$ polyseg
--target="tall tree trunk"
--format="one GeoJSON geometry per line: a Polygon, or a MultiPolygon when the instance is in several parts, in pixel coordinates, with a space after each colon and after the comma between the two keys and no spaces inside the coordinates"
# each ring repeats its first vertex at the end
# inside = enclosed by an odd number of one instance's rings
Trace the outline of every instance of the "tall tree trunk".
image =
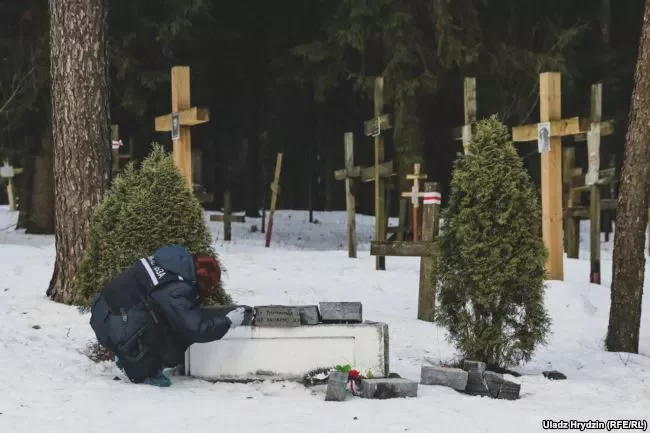
{"type": "Polygon", "coordinates": [[[89,226],[94,209],[101,201],[107,185],[110,156],[110,143],[106,44],[105,33],[105,9],[104,0],[49,0],[50,12],[50,37],[51,45],[50,62],[54,156],[55,224],[56,257],[53,274],[47,293],[54,301],[70,304],[75,301],[75,285],[78,268],[84,254],[89,226]]]}
{"type": "Polygon", "coordinates": [[[635,82],[631,103],[630,116],[617,206],[613,258],[613,276],[611,290],[611,302],[609,322],[606,344],[608,351],[638,353],[645,264],[644,242],[647,220],[650,185],[648,181],[650,173],[650,131],[647,126],[650,122],[650,0],[646,0],[642,32],[637,63],[635,82]]]}

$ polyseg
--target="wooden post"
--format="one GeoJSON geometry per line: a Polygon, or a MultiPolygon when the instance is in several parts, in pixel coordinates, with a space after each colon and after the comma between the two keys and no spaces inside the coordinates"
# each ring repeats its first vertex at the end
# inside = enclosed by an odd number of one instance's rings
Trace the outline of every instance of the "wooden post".
{"type": "Polygon", "coordinates": [[[209,110],[205,108],[191,107],[190,98],[190,68],[186,66],[174,66],[171,71],[171,91],[172,95],[171,114],[155,117],[155,131],[171,131],[173,142],[173,156],[175,164],[186,179],[187,184],[193,191],[192,180],[191,139],[191,131],[189,127],[209,122],[209,110]],[[176,132],[179,133],[176,139],[176,132]]]}
{"type": "MultiPolygon", "coordinates": [[[[428,257],[422,257],[420,263],[420,279],[419,290],[418,313],[418,319],[433,322],[435,313],[435,300],[437,277],[437,256],[432,256],[428,257]]],[[[429,201],[424,205],[423,214],[422,241],[428,241],[433,242],[438,236],[440,201],[429,201]]],[[[424,187],[424,193],[439,192],[439,188],[437,183],[425,182],[424,187]]]]}
{"type": "Polygon", "coordinates": [[[600,222],[601,216],[599,176],[600,164],[600,123],[602,119],[602,84],[598,83],[593,85],[591,91],[591,117],[592,121],[591,130],[588,135],[587,140],[589,160],[589,166],[587,174],[585,178],[585,184],[590,186],[590,255],[590,282],[596,284],[600,284],[601,280],[600,263],[600,222]]]}
{"type": "Polygon", "coordinates": [[[407,215],[407,200],[400,196],[399,216],[398,221],[398,226],[396,232],[396,241],[404,241],[404,234],[406,225],[407,215]]]}
{"type": "MultiPolygon", "coordinates": [[[[562,193],[562,148],[561,136],[550,136],[550,150],[541,154],[541,181],[543,225],[543,237],[549,251],[547,266],[548,278],[555,280],[564,280],[563,266],[562,193]]],[[[561,73],[542,73],[540,79],[540,122],[561,120],[561,73]]]]}
{"type": "MultiPolygon", "coordinates": [[[[346,199],[347,221],[348,251],[349,258],[357,258],[357,253],[356,219],[356,198],[355,200],[356,184],[353,178],[346,177],[345,181],[346,199]]],[[[354,153],[353,132],[348,132],[344,134],[345,169],[349,172],[353,171],[354,166],[354,153]]]]}
{"type": "Polygon", "coordinates": [[[280,179],[281,169],[283,153],[278,153],[276,163],[275,169],[274,180],[271,186],[272,196],[271,200],[271,204],[269,214],[269,218],[266,236],[266,241],[265,246],[269,248],[271,241],[273,224],[274,214],[276,208],[277,202],[277,196],[279,192],[280,187],[279,183],[280,179]]]}
{"type": "MultiPolygon", "coordinates": [[[[375,193],[375,237],[377,241],[384,241],[386,236],[384,222],[385,215],[384,214],[385,210],[384,206],[385,192],[384,180],[380,176],[379,169],[379,165],[384,162],[384,140],[380,130],[374,137],[374,147],[375,177],[374,181],[375,193]]],[[[383,77],[376,77],[375,81],[374,98],[374,114],[377,119],[377,123],[380,124],[379,118],[382,113],[384,104],[383,99],[383,90],[384,84],[383,77]]],[[[385,256],[376,256],[376,270],[385,270],[385,256]]]]}
{"type": "Polygon", "coordinates": [[[464,118],[465,124],[458,128],[453,128],[453,138],[457,141],[462,141],[464,152],[467,156],[469,152],[469,146],[472,139],[474,127],[477,121],[477,109],[476,86],[476,78],[472,77],[467,77],[464,81],[464,118]]]}
{"type": "Polygon", "coordinates": [[[120,154],[119,152],[120,148],[123,144],[119,137],[119,125],[111,125],[111,136],[112,158],[112,178],[114,179],[118,172],[120,168],[120,154]]]}
{"type": "MultiPolygon", "coordinates": [[[[573,173],[575,162],[575,147],[568,147],[563,149],[563,165],[564,209],[570,210],[574,202],[574,194],[571,190],[575,185],[573,173]]],[[[579,258],[579,229],[580,219],[572,216],[570,212],[567,212],[564,221],[564,245],[568,258],[579,258]]]]}

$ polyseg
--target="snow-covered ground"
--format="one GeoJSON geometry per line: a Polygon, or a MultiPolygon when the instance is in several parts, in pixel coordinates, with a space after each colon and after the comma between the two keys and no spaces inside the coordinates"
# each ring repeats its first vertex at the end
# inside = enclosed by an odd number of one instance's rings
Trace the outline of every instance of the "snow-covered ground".
{"type": "MultiPolygon", "coordinates": [[[[164,389],[112,380],[119,372],[111,363],[95,364],[81,353],[93,336],[87,317],[74,308],[52,303],[45,296],[54,260],[53,236],[32,236],[10,229],[17,215],[0,206],[0,432],[114,433],[119,432],[347,432],[541,432],[543,419],[566,420],[650,419],[650,297],[644,297],[640,355],[608,353],[602,348],[608,322],[612,243],[603,245],[603,286],[588,284],[588,222],[582,226],[582,260],[565,260],[565,282],[550,282],[545,300],[554,324],[549,346],[539,348],[533,360],[523,368],[521,400],[505,401],[464,395],[443,387],[420,386],[418,399],[381,401],[354,399],[343,403],[325,402],[322,390],[307,389],[295,383],[217,384],[176,376],[172,387],[164,389]],[[549,381],[537,373],[554,368],[568,375],[568,381],[549,381]]],[[[215,235],[215,246],[228,267],[226,286],[237,302],[252,305],[272,303],[300,304],[331,300],[362,301],[366,319],[388,322],[390,329],[391,371],[417,381],[423,359],[450,360],[456,355],[445,339],[445,331],[432,324],[416,320],[419,258],[387,258],[387,271],[377,272],[368,250],[374,227],[373,218],[358,216],[359,259],[347,258],[344,212],[314,213],[320,224],[309,224],[307,212],[281,211],[277,212],[271,248],[264,248],[264,234],[250,230],[254,224],[260,229],[260,220],[233,225],[233,242],[222,243],[222,223],[209,223],[215,235]]],[[[650,276],[646,268],[646,292],[650,276]]]]}

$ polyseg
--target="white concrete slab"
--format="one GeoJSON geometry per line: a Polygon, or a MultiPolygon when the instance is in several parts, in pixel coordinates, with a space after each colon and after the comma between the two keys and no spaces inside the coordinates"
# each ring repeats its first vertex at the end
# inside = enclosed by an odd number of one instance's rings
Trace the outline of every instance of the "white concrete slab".
{"type": "Polygon", "coordinates": [[[371,370],[376,377],[385,377],[389,372],[389,348],[388,325],[371,321],[359,324],[323,324],[290,328],[253,327],[243,326],[230,331],[220,340],[208,343],[193,344],[186,352],[185,371],[187,375],[208,380],[299,380],[312,369],[333,367],[340,364],[349,364],[362,371],[371,370]]]}

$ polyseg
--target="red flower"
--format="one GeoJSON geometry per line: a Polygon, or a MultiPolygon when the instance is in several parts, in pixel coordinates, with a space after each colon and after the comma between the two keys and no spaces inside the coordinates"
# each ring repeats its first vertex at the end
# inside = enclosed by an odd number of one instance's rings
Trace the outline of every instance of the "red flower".
{"type": "Polygon", "coordinates": [[[360,374],[358,370],[351,370],[349,373],[349,379],[352,380],[356,380],[359,378],[360,374]]]}

